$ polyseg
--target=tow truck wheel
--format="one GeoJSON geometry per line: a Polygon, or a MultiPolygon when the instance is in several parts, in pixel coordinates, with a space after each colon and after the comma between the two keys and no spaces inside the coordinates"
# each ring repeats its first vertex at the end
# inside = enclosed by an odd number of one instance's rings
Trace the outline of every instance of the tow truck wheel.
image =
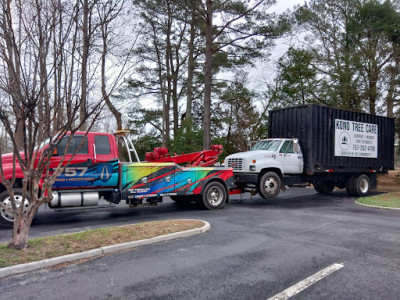
{"type": "MultiPolygon", "coordinates": [[[[2,207],[0,207],[0,226],[8,228],[12,228],[13,226],[14,220],[14,216],[9,211],[2,207]]],[[[3,191],[0,195],[0,201],[8,208],[12,208],[11,199],[7,191],[3,191]]],[[[22,189],[14,189],[14,198],[16,202],[16,205],[18,208],[21,204],[23,198],[23,194],[22,189]]],[[[23,211],[25,214],[29,206],[29,200],[27,194],[25,198],[23,211]]]]}
{"type": "Polygon", "coordinates": [[[281,187],[281,180],[279,176],[279,175],[274,172],[271,171],[264,174],[261,178],[259,184],[259,195],[266,199],[270,199],[275,197],[279,194],[281,187]]]}
{"type": "Polygon", "coordinates": [[[214,181],[207,184],[202,194],[201,203],[201,205],[206,209],[210,209],[208,210],[221,208],[225,203],[227,200],[227,192],[224,186],[224,185],[219,182],[215,181],[214,181]]]}
{"type": "Polygon", "coordinates": [[[354,185],[354,189],[357,196],[364,197],[368,195],[369,194],[370,186],[370,180],[368,176],[364,174],[363,174],[359,176],[353,181],[354,185]]]}

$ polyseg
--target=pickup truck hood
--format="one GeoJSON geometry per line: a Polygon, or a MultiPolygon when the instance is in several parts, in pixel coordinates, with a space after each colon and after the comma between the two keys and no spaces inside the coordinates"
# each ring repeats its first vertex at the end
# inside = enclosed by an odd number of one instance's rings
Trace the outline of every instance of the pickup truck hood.
{"type": "MultiPolygon", "coordinates": [[[[6,153],[8,154],[4,154],[1,156],[2,162],[2,166],[5,178],[7,179],[11,179],[13,175],[14,171],[14,163],[13,165],[14,158],[13,153],[6,153]]],[[[15,156],[15,173],[17,178],[23,177],[22,171],[17,158],[15,156]]],[[[19,152],[23,160],[25,156],[23,152],[19,152]]]]}
{"type": "MultiPolygon", "coordinates": [[[[0,157],[2,158],[2,163],[3,165],[8,164],[12,164],[13,162],[14,157],[13,153],[6,153],[8,154],[4,154],[0,157]]],[[[23,158],[25,157],[24,152],[20,152],[21,157],[23,158]]],[[[18,162],[18,160],[15,156],[16,164],[20,164],[18,162]]]]}
{"type": "MultiPolygon", "coordinates": [[[[4,154],[1,156],[3,165],[10,164],[12,164],[14,159],[14,157],[13,153],[6,153],[8,154],[4,154]]],[[[25,157],[24,151],[20,151],[19,154],[23,160],[25,157]]],[[[33,157],[35,157],[37,153],[39,158],[40,154],[40,149],[39,152],[34,152],[33,153],[33,157]]],[[[19,163],[17,157],[15,157],[16,164],[18,165],[19,163]]]]}

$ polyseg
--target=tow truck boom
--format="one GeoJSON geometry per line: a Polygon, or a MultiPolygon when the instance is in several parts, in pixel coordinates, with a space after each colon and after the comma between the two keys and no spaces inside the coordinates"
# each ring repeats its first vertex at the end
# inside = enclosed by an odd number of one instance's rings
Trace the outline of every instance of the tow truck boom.
{"type": "Polygon", "coordinates": [[[186,154],[176,155],[172,156],[168,154],[168,150],[166,147],[162,147],[154,148],[154,152],[147,152],[145,155],[145,160],[148,162],[173,162],[177,164],[181,164],[186,163],[186,167],[193,167],[198,166],[205,167],[210,166],[214,164],[218,161],[218,156],[222,153],[223,149],[223,145],[212,145],[210,150],[205,150],[197,152],[186,154]]]}

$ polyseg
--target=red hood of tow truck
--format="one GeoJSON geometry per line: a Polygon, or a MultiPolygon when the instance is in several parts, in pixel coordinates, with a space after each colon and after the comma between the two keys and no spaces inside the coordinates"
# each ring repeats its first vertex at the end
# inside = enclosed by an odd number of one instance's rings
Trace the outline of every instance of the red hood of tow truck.
{"type": "MultiPolygon", "coordinates": [[[[13,153],[6,153],[8,154],[3,154],[1,157],[3,166],[5,164],[12,164],[13,162],[14,157],[13,153]]],[[[26,158],[25,157],[25,155],[23,151],[19,152],[19,153],[22,159],[26,158]]],[[[16,163],[19,164],[18,161],[17,157],[15,157],[16,163]]]]}

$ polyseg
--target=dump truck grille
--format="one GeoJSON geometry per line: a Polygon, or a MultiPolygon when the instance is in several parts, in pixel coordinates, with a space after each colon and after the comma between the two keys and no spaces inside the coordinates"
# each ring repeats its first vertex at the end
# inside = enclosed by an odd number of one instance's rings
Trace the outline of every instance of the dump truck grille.
{"type": "Polygon", "coordinates": [[[243,169],[243,165],[244,163],[242,158],[230,158],[232,159],[228,159],[228,167],[234,168],[232,169],[235,171],[242,171],[243,169]]]}

